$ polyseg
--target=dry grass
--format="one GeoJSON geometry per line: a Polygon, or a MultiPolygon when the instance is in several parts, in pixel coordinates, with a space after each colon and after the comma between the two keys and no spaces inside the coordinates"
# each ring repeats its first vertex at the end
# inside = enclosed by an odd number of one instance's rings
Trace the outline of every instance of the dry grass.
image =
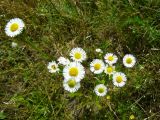
{"type": "MultiPolygon", "coordinates": [[[[108,120],[120,119],[127,120],[132,113],[135,116],[137,120],[148,119],[158,120],[160,117],[160,97],[159,99],[160,92],[159,87],[160,69],[159,71],[160,54],[159,50],[160,28],[159,20],[160,16],[160,3],[156,0],[149,0],[141,1],[133,0],[125,1],[101,0],[97,1],[89,0],[60,0],[48,0],[44,1],[40,0],[0,0],[0,19],[1,23],[0,30],[0,84],[0,119],[42,120],[55,119],[55,120],[62,119],[110,119],[108,120]],[[81,88],[76,94],[70,94],[64,90],[62,85],[63,77],[59,75],[50,74],[47,69],[46,65],[52,60],[56,60],[60,56],[68,57],[69,52],[72,48],[77,46],[82,48],[88,53],[88,60],[83,64],[88,67],[93,58],[98,57],[94,50],[97,48],[101,48],[105,52],[113,52],[117,54],[121,60],[125,53],[131,53],[135,55],[138,61],[136,67],[130,70],[127,70],[122,66],[120,60],[117,66],[117,70],[122,70],[128,75],[128,83],[123,89],[116,89],[110,86],[110,92],[107,94],[111,96],[111,100],[107,100],[107,98],[97,98],[93,92],[93,88],[98,82],[93,74],[91,74],[87,69],[87,76],[82,82],[81,88]],[[4,28],[9,19],[18,17],[24,20],[26,27],[22,34],[14,38],[10,38],[4,34],[4,28]],[[18,42],[18,48],[11,48],[11,41],[18,42]]],[[[101,76],[101,79],[106,79],[105,76],[101,76]]],[[[109,85],[111,85],[111,81],[109,81],[109,85]]]]}

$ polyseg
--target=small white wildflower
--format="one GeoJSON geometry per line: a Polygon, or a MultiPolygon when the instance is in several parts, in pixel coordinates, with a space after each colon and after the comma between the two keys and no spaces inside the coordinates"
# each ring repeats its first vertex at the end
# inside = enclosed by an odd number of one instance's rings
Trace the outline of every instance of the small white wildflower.
{"type": "Polygon", "coordinates": [[[19,45],[15,42],[12,42],[11,45],[12,48],[14,48],[18,46],[19,45]]]}
{"type": "Polygon", "coordinates": [[[47,67],[50,73],[54,73],[58,71],[59,71],[58,64],[54,61],[50,62],[49,62],[47,67]]]}
{"type": "Polygon", "coordinates": [[[117,72],[113,74],[113,84],[118,87],[123,87],[126,83],[127,79],[125,74],[121,72],[117,72]]]}
{"type": "Polygon", "coordinates": [[[78,82],[82,80],[84,78],[85,74],[85,70],[83,66],[82,67],[81,63],[77,62],[71,62],[70,64],[64,67],[63,71],[63,75],[65,79],[68,79],[73,78],[78,82]]]}
{"type": "Polygon", "coordinates": [[[86,60],[87,56],[86,57],[86,52],[81,48],[73,48],[70,53],[71,59],[75,61],[76,62],[81,62],[85,60],[86,60]]]}
{"type": "Polygon", "coordinates": [[[11,19],[7,24],[5,28],[5,32],[8,36],[13,37],[14,37],[20,34],[23,30],[24,26],[25,26],[23,21],[21,20],[23,19],[17,18],[13,18],[15,19],[11,19]]]}
{"type": "Polygon", "coordinates": [[[103,51],[99,48],[98,47],[95,51],[98,53],[103,53],[103,51]]]}
{"type": "Polygon", "coordinates": [[[128,68],[132,68],[136,63],[136,59],[133,55],[129,54],[126,54],[123,58],[123,62],[124,66],[128,68]]]}
{"type": "Polygon", "coordinates": [[[78,82],[73,78],[68,79],[67,80],[65,79],[63,83],[63,86],[65,90],[70,92],[73,93],[77,91],[80,87],[80,82],[78,82]]]}
{"type": "Polygon", "coordinates": [[[106,63],[109,63],[107,64],[112,65],[116,63],[118,59],[118,58],[115,54],[111,53],[107,53],[104,57],[106,63]]]}
{"type": "Polygon", "coordinates": [[[105,67],[105,65],[103,61],[99,59],[94,59],[90,64],[90,69],[94,74],[98,74],[102,73],[105,67]]]}
{"type": "Polygon", "coordinates": [[[70,63],[69,59],[68,59],[64,57],[59,57],[57,61],[58,61],[58,64],[65,65],[63,66],[68,65],[70,64],[70,63]]]}
{"type": "Polygon", "coordinates": [[[107,93],[107,88],[104,84],[100,84],[96,86],[94,90],[98,97],[99,96],[105,96],[107,93]]]}

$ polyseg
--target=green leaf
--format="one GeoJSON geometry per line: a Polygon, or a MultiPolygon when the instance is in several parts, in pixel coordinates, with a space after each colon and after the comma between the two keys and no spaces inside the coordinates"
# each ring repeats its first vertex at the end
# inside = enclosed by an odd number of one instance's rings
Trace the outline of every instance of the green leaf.
{"type": "Polygon", "coordinates": [[[0,119],[5,119],[6,117],[6,116],[2,110],[0,113],[0,119]]]}
{"type": "Polygon", "coordinates": [[[102,80],[101,83],[104,84],[105,84],[105,80],[102,80]]]}

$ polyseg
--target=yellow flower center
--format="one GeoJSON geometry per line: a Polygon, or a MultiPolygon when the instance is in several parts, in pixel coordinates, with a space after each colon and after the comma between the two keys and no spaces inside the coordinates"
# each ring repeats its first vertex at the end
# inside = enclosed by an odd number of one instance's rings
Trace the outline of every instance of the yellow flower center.
{"type": "Polygon", "coordinates": [[[19,25],[17,23],[13,23],[10,28],[11,31],[14,32],[19,28],[19,25]]]}
{"type": "Polygon", "coordinates": [[[109,100],[111,99],[110,95],[107,95],[106,99],[107,97],[107,100],[109,100]]]}
{"type": "Polygon", "coordinates": [[[76,81],[74,80],[70,80],[66,83],[68,83],[69,87],[73,88],[76,84],[76,81]]]}
{"type": "Polygon", "coordinates": [[[113,56],[109,56],[108,59],[109,61],[113,61],[114,59],[114,57],[113,56]]]}
{"type": "Polygon", "coordinates": [[[126,63],[131,64],[132,63],[132,59],[131,58],[127,58],[126,61],[126,63]]]}
{"type": "Polygon", "coordinates": [[[76,77],[77,76],[79,71],[78,72],[78,68],[74,67],[72,67],[71,69],[70,67],[69,74],[71,76],[76,77]]]}
{"type": "Polygon", "coordinates": [[[116,79],[117,82],[120,83],[123,81],[122,76],[118,76],[116,79]]]}
{"type": "Polygon", "coordinates": [[[101,68],[101,64],[97,63],[94,65],[94,69],[97,70],[99,70],[101,68]]]}
{"type": "Polygon", "coordinates": [[[104,88],[99,88],[98,91],[99,93],[103,93],[104,92],[104,88]]]}
{"type": "Polygon", "coordinates": [[[110,66],[106,68],[106,70],[108,73],[112,73],[113,72],[113,68],[114,67],[110,66]]]}
{"type": "Polygon", "coordinates": [[[130,116],[130,120],[136,119],[135,118],[135,116],[133,114],[130,116]]]}
{"type": "Polygon", "coordinates": [[[54,71],[56,69],[56,65],[52,65],[51,67],[54,71]]]}
{"type": "Polygon", "coordinates": [[[81,53],[77,53],[79,52],[75,53],[74,57],[77,59],[81,59],[82,56],[81,53]]]}

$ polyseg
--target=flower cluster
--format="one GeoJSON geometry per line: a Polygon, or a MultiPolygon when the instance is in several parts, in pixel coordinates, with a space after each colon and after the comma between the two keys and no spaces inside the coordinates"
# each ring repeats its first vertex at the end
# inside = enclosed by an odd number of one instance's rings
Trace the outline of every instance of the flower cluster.
{"type": "MultiPolygon", "coordinates": [[[[95,74],[101,74],[103,72],[108,75],[109,75],[109,76],[112,80],[114,85],[118,87],[122,87],[126,84],[127,78],[125,74],[121,72],[119,72],[115,70],[115,63],[117,63],[118,59],[118,58],[115,54],[111,53],[106,53],[104,57],[104,61],[100,59],[95,59],[91,62],[90,66],[90,70],[95,74]]],[[[134,66],[136,62],[136,60],[134,56],[130,54],[126,54],[123,58],[123,62],[124,66],[130,68],[134,66]]],[[[96,86],[94,90],[97,95],[100,96],[105,96],[107,92],[107,88],[104,84],[100,84],[96,86]]],[[[101,51],[103,50],[98,50],[101,51]]]]}
{"type": "MultiPolygon", "coordinates": [[[[79,89],[81,85],[80,84],[81,80],[84,79],[85,75],[85,70],[82,64],[82,62],[86,60],[87,59],[86,52],[81,48],[73,48],[70,53],[69,55],[70,55],[71,60],[68,59],[63,57],[58,58],[58,63],[56,63],[56,61],[49,62],[48,65],[48,69],[50,73],[54,73],[60,71],[59,67],[57,66],[61,65],[64,66],[63,71],[63,75],[64,79],[63,82],[63,86],[65,90],[71,92],[75,92],[79,89]]],[[[116,87],[123,87],[126,83],[127,79],[126,75],[122,72],[116,71],[115,67],[115,63],[117,63],[118,59],[118,58],[115,54],[111,53],[107,53],[104,55],[104,59],[93,59],[91,63],[90,64],[90,71],[95,74],[100,74],[104,72],[107,75],[112,79],[113,83],[116,87]]],[[[132,55],[130,54],[126,54],[123,58],[123,65],[128,68],[130,68],[134,66],[136,62],[136,58],[132,55]]],[[[108,90],[105,84],[99,84],[95,86],[94,91],[95,92],[97,96],[105,96],[107,93],[108,90]]],[[[96,52],[100,53],[104,53],[103,52],[101,49],[97,49],[96,52]]]]}
{"type": "MultiPolygon", "coordinates": [[[[60,71],[59,65],[60,65],[64,66],[63,71],[64,80],[63,83],[64,89],[70,92],[76,92],[80,87],[80,83],[83,78],[84,80],[85,74],[85,70],[82,64],[82,62],[86,60],[87,56],[86,57],[86,52],[81,48],[73,48],[70,53],[69,55],[70,55],[71,60],[68,59],[63,57],[59,57],[57,61],[59,63],[58,64],[54,61],[48,63],[48,67],[47,67],[50,73],[54,73],[60,71]]],[[[115,63],[117,63],[118,59],[118,58],[115,54],[111,53],[107,53],[106,55],[105,53],[104,59],[94,59],[90,64],[90,71],[94,73],[95,74],[100,74],[104,72],[107,75],[112,79],[114,85],[118,87],[123,87],[126,83],[127,79],[126,75],[122,72],[119,72],[115,70],[115,63]]],[[[24,21],[19,18],[13,18],[15,19],[11,19],[7,24],[5,28],[5,34],[11,37],[14,37],[20,34],[23,30],[25,26],[24,21]]],[[[123,62],[124,66],[128,68],[132,68],[135,65],[136,61],[135,57],[134,56],[130,54],[126,54],[123,58],[123,62]]],[[[105,96],[107,92],[107,87],[103,84],[98,84],[94,89],[95,93],[99,96],[105,96]]],[[[102,55],[103,51],[100,49],[96,49],[95,51],[100,54],[102,55]]],[[[13,42],[12,43],[11,45],[13,48],[17,46],[17,43],[13,42]]]]}
{"type": "Polygon", "coordinates": [[[70,92],[76,92],[80,87],[80,82],[85,76],[85,70],[82,64],[82,62],[86,60],[87,56],[86,58],[86,52],[81,48],[75,48],[71,50],[70,54],[71,60],[68,59],[63,57],[59,57],[57,61],[58,61],[58,64],[55,61],[49,62],[48,67],[49,72],[54,73],[59,71],[58,65],[61,65],[64,66],[63,71],[64,80],[63,83],[64,89],[70,92]]]}

